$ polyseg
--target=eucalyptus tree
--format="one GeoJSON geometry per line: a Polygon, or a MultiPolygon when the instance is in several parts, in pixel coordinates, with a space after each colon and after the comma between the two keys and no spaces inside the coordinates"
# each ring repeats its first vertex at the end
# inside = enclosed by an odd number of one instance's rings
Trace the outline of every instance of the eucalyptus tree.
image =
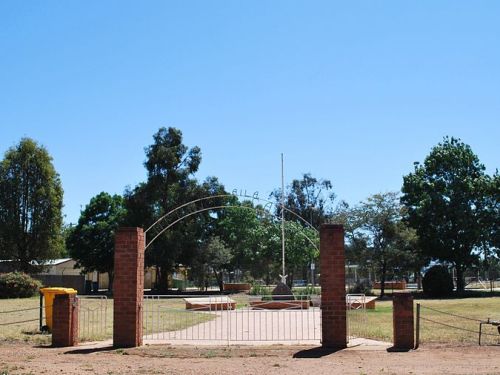
{"type": "Polygon", "coordinates": [[[63,194],[60,178],[52,163],[52,158],[46,149],[30,138],[23,138],[18,144],[8,150],[0,164],[0,258],[17,261],[21,270],[28,272],[32,270],[31,261],[41,261],[56,257],[61,253],[63,247],[62,232],[62,216],[63,194]]]}
{"type": "Polygon", "coordinates": [[[90,200],[81,213],[80,217],[76,226],[72,228],[66,241],[66,246],[70,255],[76,262],[76,266],[83,269],[84,272],[91,272],[96,271],[109,274],[109,289],[112,290],[114,271],[114,236],[117,229],[123,222],[126,215],[126,211],[122,197],[118,195],[112,195],[102,192],[90,200]]]}
{"type": "MultiPolygon", "coordinates": [[[[175,214],[163,220],[171,220],[166,224],[173,224],[172,220],[183,219],[181,223],[174,225],[159,236],[147,249],[145,259],[147,265],[156,266],[158,274],[159,288],[164,289],[168,283],[168,275],[180,262],[184,265],[190,265],[199,248],[210,236],[213,227],[212,223],[217,213],[206,210],[192,216],[195,204],[189,205],[191,201],[207,196],[227,194],[223,186],[215,177],[208,178],[201,184],[194,178],[202,159],[199,147],[188,148],[183,142],[181,130],[171,128],[161,128],[153,136],[153,143],[145,148],[146,158],[144,165],[147,171],[147,180],[132,189],[128,188],[125,193],[125,205],[127,209],[127,216],[125,222],[130,225],[148,228],[157,221],[163,218],[175,209],[175,214]]],[[[219,197],[205,202],[206,206],[221,206],[223,198],[219,197]]]]}
{"type": "MultiPolygon", "coordinates": [[[[292,213],[286,210],[284,216],[287,221],[295,221],[306,227],[304,220],[308,222],[315,228],[319,229],[319,226],[330,218],[332,214],[335,197],[333,190],[333,186],[330,180],[320,179],[315,178],[311,174],[307,173],[300,179],[294,179],[285,192],[284,199],[285,208],[299,215],[303,220],[300,219],[292,213]]],[[[270,195],[276,200],[276,210],[277,216],[281,216],[281,189],[277,189],[270,195]]]]}
{"type": "Polygon", "coordinates": [[[470,146],[455,138],[445,137],[443,141],[433,148],[422,164],[415,162],[414,171],[403,178],[402,201],[407,208],[406,218],[410,225],[417,230],[421,247],[425,254],[439,261],[452,263],[456,270],[458,292],[464,290],[464,271],[479,260],[479,254],[477,250],[485,236],[488,226],[484,224],[485,207],[485,168],[470,146]]]}

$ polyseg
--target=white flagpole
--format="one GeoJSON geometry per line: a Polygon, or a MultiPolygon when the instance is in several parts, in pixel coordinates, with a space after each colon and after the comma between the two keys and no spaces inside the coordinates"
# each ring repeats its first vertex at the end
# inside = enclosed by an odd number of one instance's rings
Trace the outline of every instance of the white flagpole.
{"type": "Polygon", "coordinates": [[[282,267],[281,282],[285,284],[286,284],[286,280],[287,276],[285,273],[285,235],[284,204],[284,170],[283,153],[281,153],[281,179],[282,184],[281,205],[281,218],[282,240],[282,267]]]}

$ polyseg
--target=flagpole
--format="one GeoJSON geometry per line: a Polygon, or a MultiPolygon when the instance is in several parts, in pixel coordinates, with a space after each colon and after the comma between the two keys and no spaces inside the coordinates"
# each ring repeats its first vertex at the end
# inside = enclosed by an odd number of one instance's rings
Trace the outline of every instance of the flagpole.
{"type": "Polygon", "coordinates": [[[287,276],[285,273],[285,234],[284,203],[284,168],[283,153],[281,153],[281,180],[282,184],[281,205],[281,220],[282,242],[282,267],[281,282],[286,284],[286,280],[287,276]]]}

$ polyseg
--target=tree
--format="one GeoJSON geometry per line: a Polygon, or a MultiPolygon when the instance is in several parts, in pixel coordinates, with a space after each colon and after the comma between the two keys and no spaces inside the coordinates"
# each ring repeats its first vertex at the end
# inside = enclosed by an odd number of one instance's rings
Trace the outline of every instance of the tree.
{"type": "Polygon", "coordinates": [[[23,138],[18,145],[9,149],[0,165],[0,256],[4,259],[11,259],[19,262],[21,270],[28,272],[34,270],[31,261],[41,262],[58,256],[62,248],[62,212],[63,192],[59,176],[56,172],[52,163],[52,159],[47,150],[29,138],[23,138]]]}
{"type": "Polygon", "coordinates": [[[485,168],[481,163],[470,147],[458,139],[445,137],[443,142],[434,147],[426,158],[423,164],[415,163],[414,172],[404,176],[402,201],[408,210],[406,218],[410,225],[416,229],[423,253],[435,259],[453,264],[456,270],[457,282],[457,291],[464,291],[464,271],[480,258],[475,250],[481,244],[485,228],[483,223],[484,211],[484,194],[485,168]]]}
{"type": "Polygon", "coordinates": [[[381,296],[384,296],[386,276],[389,270],[394,268],[407,269],[410,263],[410,254],[416,252],[415,234],[413,230],[409,228],[401,221],[402,215],[402,208],[399,202],[399,197],[397,192],[388,192],[381,194],[375,194],[360,204],[355,213],[357,218],[359,235],[365,241],[373,265],[375,266],[380,278],[381,286],[381,296]]]}
{"type": "Polygon", "coordinates": [[[123,221],[126,213],[124,206],[123,198],[118,195],[112,195],[102,192],[91,199],[89,203],[81,213],[78,223],[71,231],[68,237],[66,245],[72,258],[76,261],[76,267],[83,268],[84,273],[96,271],[103,273],[107,272],[109,276],[109,289],[111,290],[114,277],[114,238],[115,232],[123,221]]]}
{"type": "MultiPolygon", "coordinates": [[[[147,228],[175,208],[203,195],[208,191],[224,190],[216,179],[209,179],[201,186],[193,177],[201,162],[201,150],[197,147],[189,148],[182,143],[182,133],[179,129],[171,128],[161,128],[153,135],[154,143],[145,148],[147,158],[144,164],[147,170],[148,176],[147,181],[125,192],[125,203],[128,212],[126,222],[129,225],[147,228]]],[[[182,225],[177,225],[162,234],[148,249],[146,253],[146,265],[155,265],[158,273],[159,288],[165,288],[168,284],[168,273],[172,271],[179,262],[189,263],[197,250],[201,236],[202,224],[210,220],[209,213],[188,217],[182,221],[182,225]]],[[[184,211],[178,211],[177,217],[181,217],[184,211]]]]}
{"type": "MultiPolygon", "coordinates": [[[[332,184],[329,180],[317,179],[308,173],[303,175],[301,180],[294,179],[285,194],[284,201],[285,208],[292,211],[301,217],[302,220],[288,211],[285,211],[285,219],[288,221],[295,221],[306,227],[304,220],[310,223],[314,228],[318,228],[323,223],[332,215],[332,205],[335,199],[335,195],[332,190],[332,184]]],[[[281,216],[281,188],[274,191],[271,195],[276,200],[277,206],[277,216],[281,216]]]]}
{"type": "Polygon", "coordinates": [[[233,257],[230,250],[219,237],[212,237],[201,250],[196,262],[199,263],[199,269],[206,273],[208,272],[212,272],[219,287],[220,291],[223,291],[223,274],[228,268],[233,257]]]}

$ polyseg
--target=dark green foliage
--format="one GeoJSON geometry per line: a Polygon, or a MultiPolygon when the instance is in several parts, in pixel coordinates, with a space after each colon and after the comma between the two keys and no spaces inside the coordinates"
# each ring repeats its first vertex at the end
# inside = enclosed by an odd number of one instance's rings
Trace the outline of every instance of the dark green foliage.
{"type": "MultiPolygon", "coordinates": [[[[332,190],[332,185],[331,181],[322,179],[318,180],[308,173],[305,173],[300,180],[294,179],[285,192],[284,203],[286,209],[291,211],[285,210],[285,219],[288,221],[294,221],[304,226],[308,226],[306,222],[317,229],[332,215],[332,206],[335,199],[335,195],[332,190]]],[[[281,189],[277,189],[271,195],[276,201],[276,215],[281,217],[281,189]]]]}
{"type": "Polygon", "coordinates": [[[101,272],[108,272],[110,280],[110,290],[112,286],[114,265],[114,236],[116,229],[120,226],[124,219],[126,212],[123,203],[123,197],[116,195],[112,196],[107,193],[102,192],[91,199],[89,203],[82,212],[77,225],[71,230],[66,242],[66,245],[72,258],[76,260],[77,266],[82,268],[86,272],[98,271],[101,272]]]}
{"type": "Polygon", "coordinates": [[[359,266],[364,273],[370,268],[375,272],[381,283],[381,297],[385,292],[385,282],[390,273],[395,271],[402,272],[414,269],[416,264],[423,260],[418,255],[417,237],[415,231],[407,226],[402,220],[405,210],[399,202],[399,196],[397,192],[385,192],[387,193],[374,194],[354,208],[350,208],[347,204],[341,205],[335,213],[335,221],[345,224],[348,243],[346,254],[348,260],[359,266]]]}
{"type": "Polygon", "coordinates": [[[449,296],[453,290],[453,281],[451,275],[445,267],[438,265],[432,267],[426,272],[422,282],[424,294],[430,297],[436,298],[449,296]]]}
{"type": "Polygon", "coordinates": [[[63,192],[59,177],[52,164],[52,159],[47,150],[29,138],[23,138],[18,145],[9,149],[0,164],[0,258],[18,261],[21,269],[28,272],[34,270],[31,261],[41,261],[57,257],[61,252],[63,245],[61,233],[63,192]]]}
{"type": "Polygon", "coordinates": [[[423,164],[415,163],[414,172],[404,177],[402,202],[408,209],[406,218],[410,225],[415,228],[419,237],[420,248],[424,249],[426,255],[438,260],[451,263],[456,269],[457,275],[457,290],[461,292],[464,288],[464,280],[463,276],[466,269],[479,260],[478,252],[474,250],[490,237],[485,218],[488,180],[484,172],[485,168],[480,162],[469,146],[465,144],[458,139],[446,137],[443,142],[434,147],[426,158],[423,164]]]}
{"type": "Polygon", "coordinates": [[[360,280],[362,281],[357,281],[354,286],[350,287],[348,291],[349,294],[358,294],[373,295],[372,288],[372,286],[369,280],[360,280]]]}
{"type": "Polygon", "coordinates": [[[28,275],[24,273],[16,272],[0,274],[0,298],[24,298],[31,297],[37,295],[39,291],[42,286],[41,282],[37,280],[32,278],[28,275]]]}

